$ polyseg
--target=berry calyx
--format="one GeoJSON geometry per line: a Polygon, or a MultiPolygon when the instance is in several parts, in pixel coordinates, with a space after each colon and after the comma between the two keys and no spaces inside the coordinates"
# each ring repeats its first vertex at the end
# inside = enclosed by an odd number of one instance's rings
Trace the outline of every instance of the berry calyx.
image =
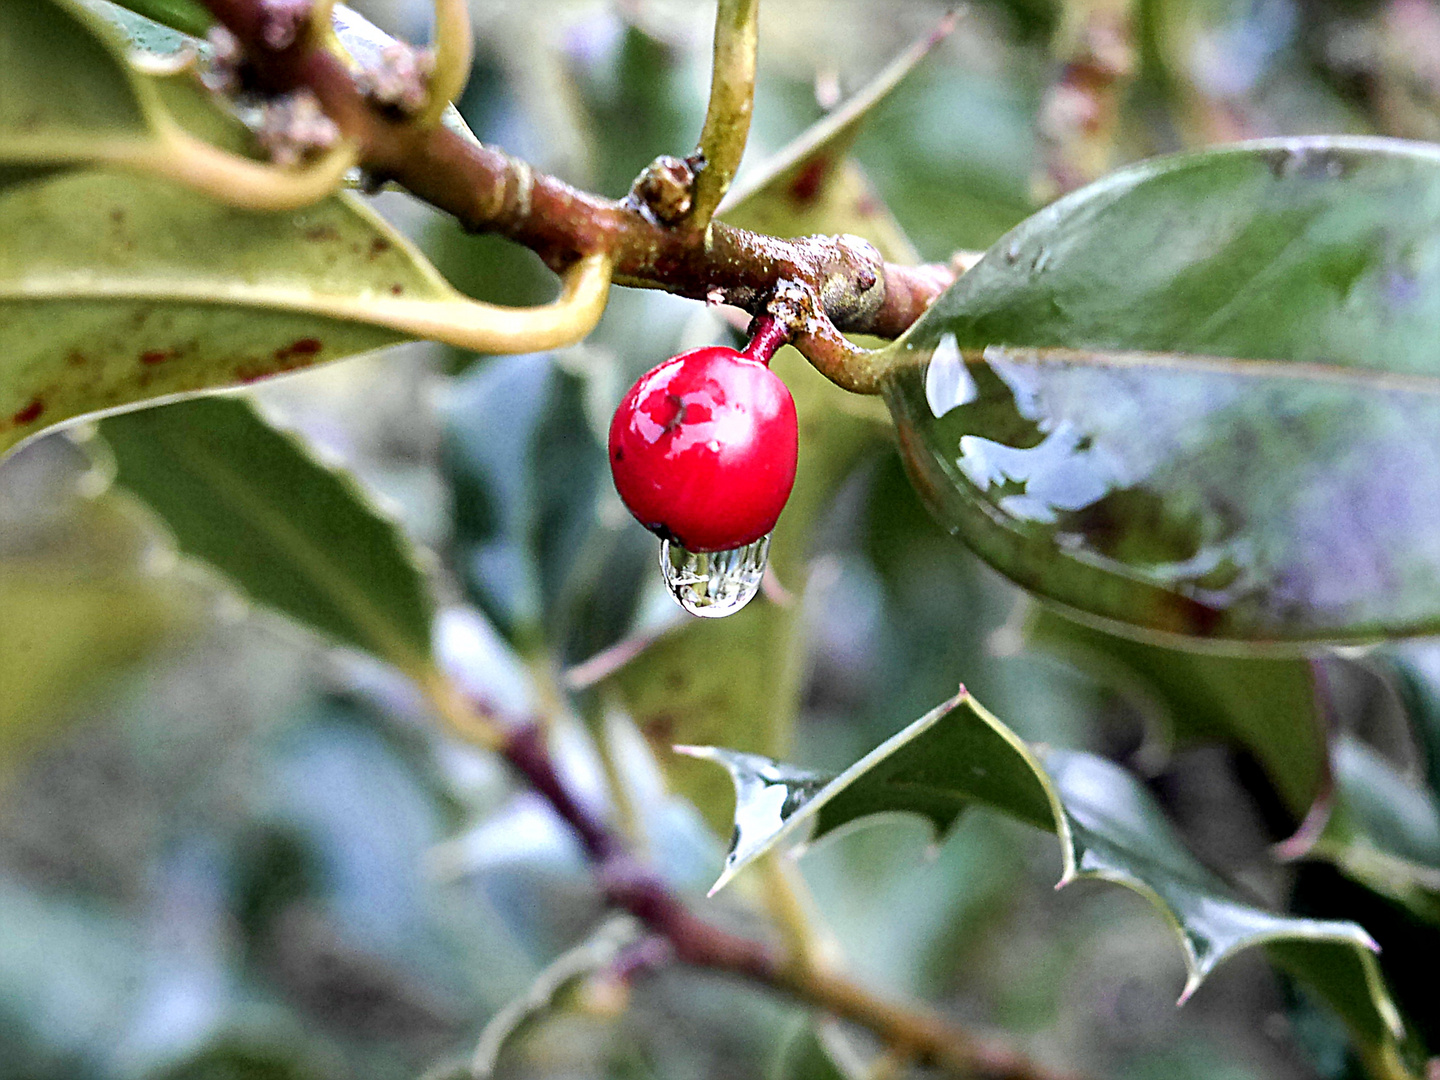
{"type": "Polygon", "coordinates": [[[727,551],[755,542],[772,530],[793,486],[798,452],[798,427],[794,402],[787,387],[762,361],[726,347],[712,346],[675,356],[641,377],[625,396],[615,414],[609,433],[609,454],[615,486],[627,508],[645,527],[693,552],[727,551]]]}

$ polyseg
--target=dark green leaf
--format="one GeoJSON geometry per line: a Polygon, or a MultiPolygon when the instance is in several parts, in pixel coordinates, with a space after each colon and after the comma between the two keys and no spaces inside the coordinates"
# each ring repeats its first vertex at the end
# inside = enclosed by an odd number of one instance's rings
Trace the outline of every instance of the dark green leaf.
{"type": "Polygon", "coordinates": [[[274,430],[242,399],[212,397],[102,420],[99,429],[115,455],[118,482],[150,504],[171,528],[183,550],[220,570],[245,594],[338,641],[366,650],[417,677],[428,674],[433,601],[412,550],[394,522],[380,515],[348,475],[321,465],[293,436],[274,430]]]}
{"type": "Polygon", "coordinates": [[[1305,919],[1268,912],[1241,900],[1185,849],[1142,785],[1118,766],[1086,753],[1029,747],[964,692],[906,728],[836,778],[791,768],[760,757],[713,748],[691,748],[690,753],[725,765],[738,789],[735,840],[717,889],[752,860],[787,840],[813,840],[871,815],[899,812],[918,814],[943,831],[970,805],[986,806],[1059,836],[1063,861],[1062,885],[1083,877],[1121,884],[1151,899],[1179,933],[1188,972],[1186,998],[1219,962],[1245,948],[1261,944],[1341,1014],[1365,1052],[1407,1062],[1416,1052],[1380,975],[1370,937],[1354,923],[1305,919]]]}
{"type": "Polygon", "coordinates": [[[1440,257],[1440,159],[1433,147],[1382,140],[1313,138],[1251,144],[1152,162],[1116,174],[1048,208],[1005,237],[930,310],[895,349],[887,395],[915,484],[942,523],[1019,584],[1071,607],[1152,632],[1264,642],[1367,638],[1440,628],[1440,452],[1440,257]]]}
{"type": "Polygon", "coordinates": [[[1375,751],[1349,737],[1336,742],[1333,753],[1334,800],[1324,830],[1304,856],[1331,861],[1348,877],[1401,904],[1420,917],[1440,924],[1440,806],[1432,793],[1411,783],[1375,751]]]}
{"type": "Polygon", "coordinates": [[[1186,744],[1215,742],[1244,748],[1254,756],[1297,821],[1311,809],[1326,776],[1326,727],[1317,705],[1313,671],[1307,659],[1222,656],[1170,649],[1111,634],[1036,606],[1027,622],[1026,637],[1031,645],[1060,654],[1127,695],[1167,726],[1170,741],[1186,744]]]}

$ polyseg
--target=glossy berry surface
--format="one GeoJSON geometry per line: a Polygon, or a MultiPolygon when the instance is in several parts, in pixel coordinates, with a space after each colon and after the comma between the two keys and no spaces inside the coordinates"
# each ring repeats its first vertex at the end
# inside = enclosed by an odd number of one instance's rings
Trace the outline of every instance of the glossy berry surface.
{"type": "Polygon", "coordinates": [[[628,509],[644,526],[694,552],[724,551],[750,544],[771,531],[793,487],[798,451],[798,428],[794,402],[784,382],[764,364],[723,346],[698,349],[672,358],[641,377],[623,399],[610,426],[609,453],[615,486],[628,509]]]}

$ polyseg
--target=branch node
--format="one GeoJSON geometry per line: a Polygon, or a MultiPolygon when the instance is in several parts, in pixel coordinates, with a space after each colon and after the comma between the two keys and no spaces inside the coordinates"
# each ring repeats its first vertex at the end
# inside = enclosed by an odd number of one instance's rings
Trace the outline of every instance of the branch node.
{"type": "Polygon", "coordinates": [[[649,164],[637,178],[631,188],[627,201],[662,225],[671,226],[681,223],[689,214],[693,205],[695,183],[698,171],[698,162],[694,157],[683,159],[668,155],[662,155],[649,164]]]}
{"type": "Polygon", "coordinates": [[[310,25],[311,6],[309,0],[261,0],[259,7],[259,35],[266,47],[275,52],[281,52],[290,48],[306,34],[310,25]]]}
{"type": "Polygon", "coordinates": [[[884,303],[885,291],[883,281],[884,259],[874,245],[860,237],[850,234],[842,234],[834,238],[836,257],[832,268],[821,284],[820,296],[826,316],[836,325],[863,325],[869,322],[884,303]]]}
{"type": "Polygon", "coordinates": [[[435,55],[430,49],[419,49],[399,41],[386,45],[375,63],[363,67],[355,78],[355,83],[367,100],[393,119],[404,120],[420,114],[430,100],[429,81],[435,70],[435,55]]]}
{"type": "Polygon", "coordinates": [[[261,108],[261,121],[255,137],[275,165],[286,167],[294,167],[331,149],[338,143],[341,133],[337,125],[327,116],[315,94],[306,88],[265,101],[261,108]]]}

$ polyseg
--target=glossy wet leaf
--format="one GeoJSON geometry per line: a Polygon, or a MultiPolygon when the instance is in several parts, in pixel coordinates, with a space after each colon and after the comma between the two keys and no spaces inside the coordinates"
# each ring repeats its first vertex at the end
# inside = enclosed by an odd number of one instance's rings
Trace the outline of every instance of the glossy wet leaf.
{"type": "Polygon", "coordinates": [[[1148,631],[1239,641],[1350,639],[1429,631],[1440,625],[1440,381],[1434,342],[1440,331],[1440,157],[1431,147],[1383,140],[1314,138],[1251,144],[1151,162],[1117,173],[1034,216],[999,242],[937,302],[896,349],[887,395],[914,482],[939,520],[1023,587],[1084,612],[1148,631]]]}
{"type": "Polygon", "coordinates": [[[1252,754],[1297,822],[1310,810],[1327,775],[1326,728],[1316,700],[1315,680],[1310,661],[1304,659],[1213,655],[1167,648],[1108,633],[1073,621],[1037,604],[1026,622],[1027,643],[1062,656],[1127,696],[1164,725],[1167,744],[1217,743],[1240,747],[1252,754]]]}
{"type": "Polygon", "coordinates": [[[1251,946],[1264,945],[1274,960],[1303,980],[1341,1014],[1365,1052],[1394,1059],[1415,1053],[1380,975],[1370,937],[1355,923],[1313,920],[1272,913],[1246,903],[1188,852],[1144,787],[1116,764],[1086,753],[1028,746],[963,691],[836,776],[798,769],[757,756],[709,747],[689,752],[727,767],[737,789],[735,840],[717,889],[754,859],[788,841],[812,841],[869,816],[900,812],[922,816],[943,834],[969,806],[985,806],[1059,836],[1063,863],[1061,884],[1093,877],[1123,885],[1151,899],[1177,930],[1189,972],[1183,1001],[1224,958],[1251,946]]]}
{"type": "Polygon", "coordinates": [[[103,420],[98,427],[115,458],[118,482],[148,503],[172,530],[182,550],[219,570],[247,596],[336,641],[368,651],[412,674],[424,675],[430,663],[433,600],[413,550],[394,522],[380,513],[348,474],[321,464],[296,437],[272,428],[242,398],[210,397],[103,420]]]}

